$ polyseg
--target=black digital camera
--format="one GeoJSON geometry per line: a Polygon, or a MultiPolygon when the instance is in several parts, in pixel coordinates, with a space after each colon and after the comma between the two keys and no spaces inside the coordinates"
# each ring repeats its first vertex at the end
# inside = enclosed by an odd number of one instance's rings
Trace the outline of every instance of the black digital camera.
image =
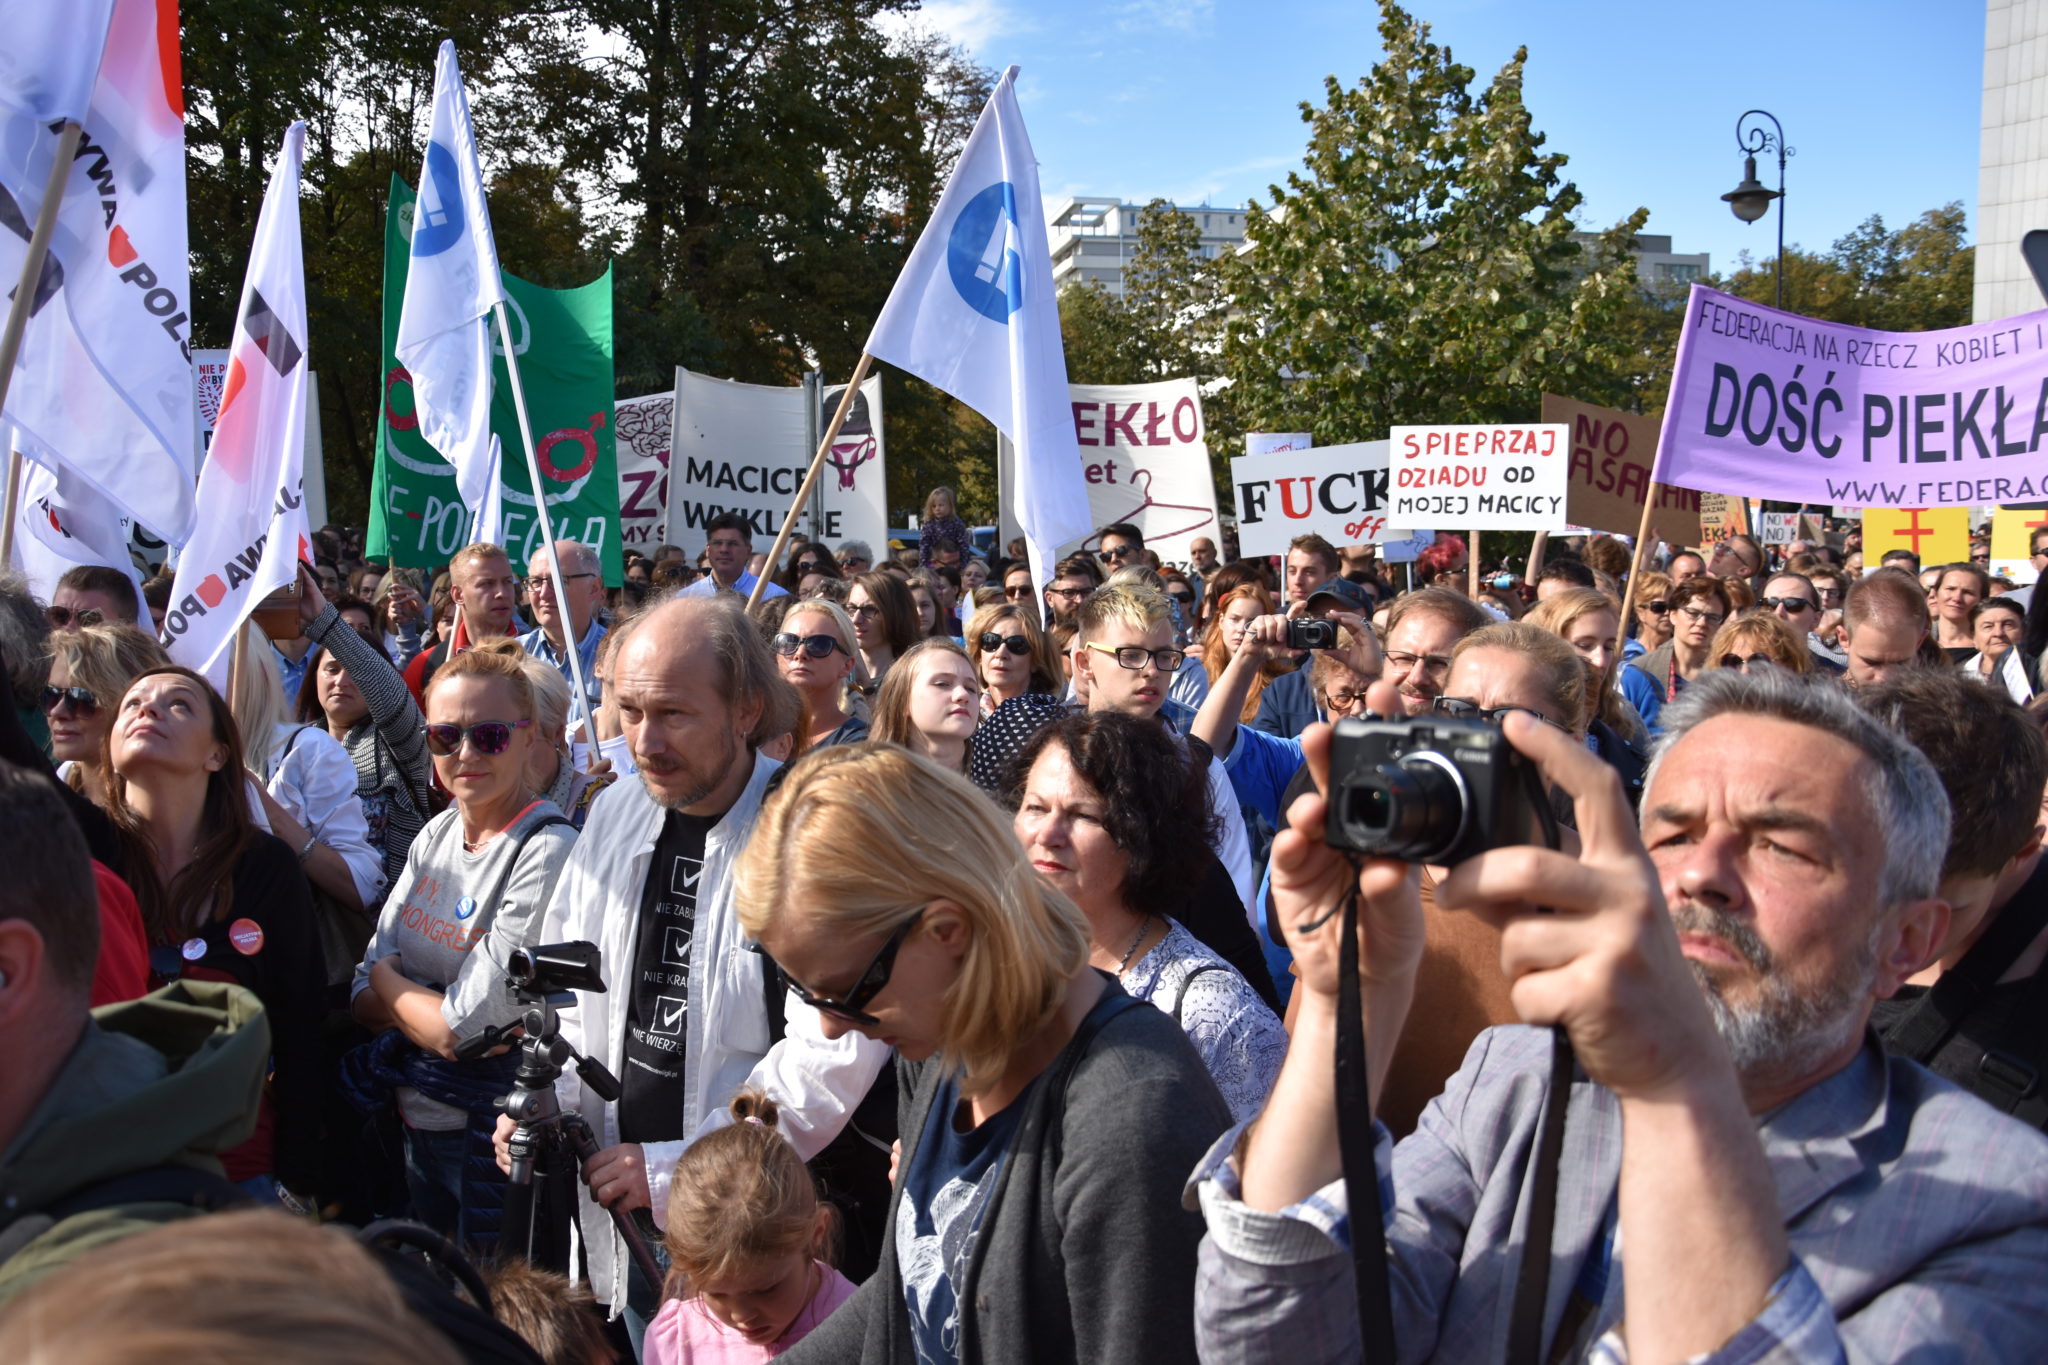
{"type": "Polygon", "coordinates": [[[1495,724],[1431,715],[1410,719],[1384,720],[1353,718],[1337,722],[1332,742],[1325,840],[1331,846],[1365,855],[1450,866],[1491,848],[1532,843],[1540,825],[1536,802],[1544,799],[1536,765],[1512,746],[1495,724]]]}
{"type": "Polygon", "coordinates": [[[1338,637],[1336,623],[1322,618],[1306,617],[1289,619],[1287,633],[1287,647],[1292,650],[1327,650],[1336,648],[1338,637]]]}

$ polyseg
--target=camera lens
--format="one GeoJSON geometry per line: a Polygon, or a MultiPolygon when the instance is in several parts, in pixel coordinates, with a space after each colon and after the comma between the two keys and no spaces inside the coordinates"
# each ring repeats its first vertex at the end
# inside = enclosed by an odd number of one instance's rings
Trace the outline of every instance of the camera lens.
{"type": "Polygon", "coordinates": [[[1383,765],[1366,774],[1347,790],[1346,821],[1352,832],[1351,845],[1368,853],[1411,861],[1431,861],[1455,846],[1466,824],[1467,803],[1463,780],[1449,761],[1434,752],[1424,751],[1406,755],[1394,764],[1383,765]]]}

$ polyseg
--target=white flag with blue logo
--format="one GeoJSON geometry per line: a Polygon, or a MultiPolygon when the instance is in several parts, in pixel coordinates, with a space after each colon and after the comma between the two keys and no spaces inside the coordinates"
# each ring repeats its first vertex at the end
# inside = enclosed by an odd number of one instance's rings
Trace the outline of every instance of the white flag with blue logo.
{"type": "Polygon", "coordinates": [[[1037,165],[1015,96],[1016,66],[1007,69],[981,115],[934,215],[916,244],[867,342],[867,351],[953,394],[992,422],[1017,447],[1016,518],[1024,533],[1035,575],[1041,583],[1056,547],[1087,535],[1092,523],[1072,414],[1037,165]]]}
{"type": "Polygon", "coordinates": [[[473,510],[482,504],[491,473],[490,407],[492,390],[491,312],[504,297],[472,125],[452,43],[444,41],[439,50],[429,138],[410,238],[409,270],[395,345],[395,356],[410,375],[420,433],[454,468],[465,504],[473,510]]]}

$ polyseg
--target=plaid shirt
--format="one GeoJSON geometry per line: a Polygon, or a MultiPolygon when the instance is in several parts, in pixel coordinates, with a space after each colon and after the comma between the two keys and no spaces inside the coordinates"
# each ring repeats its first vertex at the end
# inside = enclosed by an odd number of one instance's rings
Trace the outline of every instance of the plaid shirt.
{"type": "MultiPolygon", "coordinates": [[[[1998,1362],[2048,1359],[2048,1140],[1915,1064],[1885,1056],[1873,1036],[1851,1064],[1758,1122],[1785,1218],[1792,1259],[1759,1315],[1705,1362],[1929,1361],[1998,1362]]],[[[1400,1361],[1495,1362],[1503,1359],[1524,1218],[1521,1210],[1546,1082],[1551,1044],[1545,1031],[1512,1026],[1485,1031],[1414,1133],[1397,1147],[1380,1127],[1377,1153],[1400,1361]]],[[[1189,1185],[1208,1218],[1196,1305],[1204,1365],[1312,1365],[1360,1358],[1347,1217],[1341,1181],[1276,1214],[1242,1205],[1232,1160],[1243,1126],[1216,1143],[1189,1185]]],[[[1571,1091],[1559,1182],[1546,1332],[1552,1358],[1624,1363],[1622,1265],[1617,1253],[1616,1198],[1623,1136],[1617,1099],[1583,1079],[1571,1091]]]]}

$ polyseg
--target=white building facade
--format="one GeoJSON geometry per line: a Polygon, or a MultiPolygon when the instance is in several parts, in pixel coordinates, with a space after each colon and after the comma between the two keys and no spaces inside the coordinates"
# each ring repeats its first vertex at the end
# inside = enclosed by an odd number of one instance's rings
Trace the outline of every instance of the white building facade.
{"type": "Polygon", "coordinates": [[[2043,299],[2020,253],[2019,243],[2029,229],[2048,228],[2048,0],[1987,0],[1973,317],[1978,322],[1993,321],[2042,308],[2043,299]]]}

